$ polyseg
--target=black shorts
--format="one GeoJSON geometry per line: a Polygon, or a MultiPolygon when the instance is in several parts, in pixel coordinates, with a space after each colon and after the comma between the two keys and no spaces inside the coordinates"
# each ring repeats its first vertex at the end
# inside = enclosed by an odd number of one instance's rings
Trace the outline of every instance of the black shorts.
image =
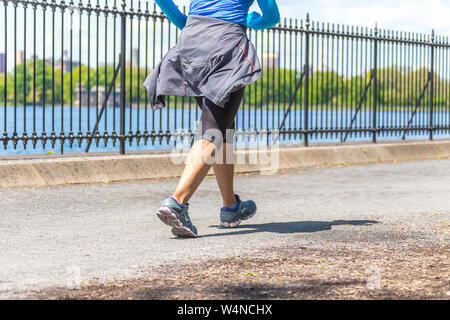
{"type": "Polygon", "coordinates": [[[223,142],[228,143],[233,143],[235,124],[235,117],[243,98],[245,87],[242,88],[242,89],[232,92],[228,101],[223,108],[218,106],[208,99],[204,97],[195,97],[198,105],[202,110],[202,114],[200,119],[201,123],[200,122],[201,130],[199,127],[197,139],[201,139],[209,141],[213,143],[219,148],[223,142]]]}

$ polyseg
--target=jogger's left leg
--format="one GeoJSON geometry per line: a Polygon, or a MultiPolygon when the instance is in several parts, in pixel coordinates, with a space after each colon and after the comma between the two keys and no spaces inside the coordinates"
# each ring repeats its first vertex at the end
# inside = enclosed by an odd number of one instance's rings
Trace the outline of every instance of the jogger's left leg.
{"type": "Polygon", "coordinates": [[[197,140],[194,144],[189,153],[184,170],[173,196],[176,199],[182,204],[186,204],[195,192],[206,176],[211,167],[210,159],[215,156],[216,147],[214,143],[204,140],[197,140]]]}

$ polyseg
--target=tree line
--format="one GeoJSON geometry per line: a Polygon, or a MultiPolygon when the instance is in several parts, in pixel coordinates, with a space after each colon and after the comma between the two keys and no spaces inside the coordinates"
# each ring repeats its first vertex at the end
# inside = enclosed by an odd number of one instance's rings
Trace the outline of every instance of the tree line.
{"type": "MultiPolygon", "coordinates": [[[[34,61],[28,61],[24,64],[16,66],[15,72],[6,73],[6,98],[7,104],[30,104],[34,101],[38,104],[46,103],[65,104],[74,103],[77,99],[75,89],[80,83],[87,90],[95,90],[96,86],[108,87],[114,73],[114,66],[102,66],[97,69],[81,65],[66,73],[59,69],[52,70],[52,66],[42,60],[36,60],[36,72],[34,72],[34,61]],[[37,78],[32,79],[35,73],[37,78]]],[[[315,71],[308,74],[309,96],[310,106],[354,106],[363,102],[363,106],[370,106],[373,99],[374,89],[371,72],[349,77],[342,76],[332,71],[315,71]]],[[[377,97],[379,105],[400,107],[405,106],[415,106],[422,95],[421,104],[426,106],[430,101],[429,71],[425,68],[410,70],[394,66],[377,70],[377,97]]],[[[244,103],[258,107],[284,105],[292,102],[302,104],[305,98],[305,87],[306,81],[304,76],[295,97],[293,93],[301,78],[301,72],[282,68],[266,68],[263,73],[263,78],[247,88],[244,98],[244,103]]],[[[127,66],[126,71],[126,101],[133,104],[138,102],[143,103],[147,100],[147,92],[142,85],[149,71],[142,68],[127,66]]],[[[436,74],[433,78],[433,101],[435,105],[447,105],[450,100],[450,82],[436,74]]],[[[5,75],[0,75],[0,106],[5,100],[5,75]]],[[[116,78],[116,88],[120,88],[120,78],[116,78]]],[[[169,104],[174,102],[175,98],[170,96],[169,104]]]]}

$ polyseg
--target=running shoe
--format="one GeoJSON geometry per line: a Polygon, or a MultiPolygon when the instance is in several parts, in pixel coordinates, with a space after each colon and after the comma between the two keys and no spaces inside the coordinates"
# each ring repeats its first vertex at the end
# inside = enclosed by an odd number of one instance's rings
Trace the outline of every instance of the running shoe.
{"type": "Polygon", "coordinates": [[[256,213],[256,206],[255,202],[251,200],[245,201],[241,201],[238,195],[235,195],[236,199],[238,203],[238,207],[234,210],[230,208],[226,207],[221,207],[220,218],[220,223],[222,227],[229,228],[235,227],[239,225],[242,220],[246,220],[252,218],[256,213]]]}
{"type": "Polygon", "coordinates": [[[180,237],[196,238],[198,236],[196,227],[192,223],[189,216],[188,212],[189,204],[182,206],[172,197],[168,196],[162,203],[161,207],[157,210],[157,215],[161,221],[167,225],[172,227],[172,232],[175,236],[180,237]]]}

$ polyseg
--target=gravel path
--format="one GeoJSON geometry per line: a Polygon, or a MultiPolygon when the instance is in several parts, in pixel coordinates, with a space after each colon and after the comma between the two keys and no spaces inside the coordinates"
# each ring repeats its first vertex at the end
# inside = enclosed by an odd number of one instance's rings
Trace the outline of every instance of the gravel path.
{"type": "Polygon", "coordinates": [[[357,249],[335,244],[332,248],[317,249],[295,246],[261,249],[254,252],[223,259],[217,259],[197,264],[176,265],[146,268],[138,278],[100,283],[96,281],[86,282],[75,288],[51,288],[38,293],[32,298],[41,299],[181,299],[185,300],[202,299],[230,299],[234,300],[251,299],[443,299],[450,299],[450,286],[448,254],[450,247],[435,247],[405,246],[401,249],[384,246],[366,246],[357,249]]]}

